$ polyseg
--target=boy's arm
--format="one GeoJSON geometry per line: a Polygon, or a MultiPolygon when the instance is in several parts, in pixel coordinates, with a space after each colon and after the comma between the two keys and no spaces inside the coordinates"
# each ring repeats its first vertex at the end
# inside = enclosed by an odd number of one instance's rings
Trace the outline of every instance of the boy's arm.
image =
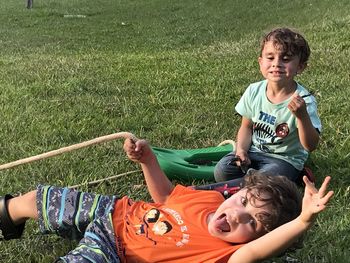
{"type": "Polygon", "coordinates": [[[304,194],[302,211],[300,215],[295,219],[279,227],[259,238],[250,242],[239,249],[232,255],[228,262],[237,263],[247,263],[256,262],[279,254],[284,251],[304,233],[310,228],[318,213],[324,210],[326,206],[333,194],[332,191],[327,192],[327,187],[331,177],[326,177],[319,191],[315,187],[304,175],[303,179],[306,185],[304,194]]]}
{"type": "Polygon", "coordinates": [[[312,123],[309,115],[307,111],[305,102],[303,98],[296,93],[295,93],[291,101],[288,106],[289,110],[296,116],[298,124],[298,133],[300,141],[302,145],[306,150],[310,152],[316,149],[319,141],[319,133],[315,128],[312,123]]]}
{"type": "Polygon", "coordinates": [[[140,163],[145,179],[149,192],[154,202],[159,203],[164,203],[174,188],[173,184],[171,182],[163,172],[160,167],[156,157],[148,143],[144,140],[138,140],[136,143],[129,139],[126,139],[124,143],[124,149],[129,158],[133,161],[140,163]]]}
{"type": "Polygon", "coordinates": [[[312,123],[308,114],[306,114],[306,116],[302,118],[297,117],[298,125],[298,132],[301,144],[302,144],[304,148],[310,152],[316,149],[317,146],[319,141],[319,134],[318,132],[312,124],[312,123]]]}
{"type": "Polygon", "coordinates": [[[241,125],[238,131],[236,139],[236,150],[235,148],[236,153],[234,154],[240,158],[241,162],[241,164],[245,165],[249,165],[250,164],[250,160],[247,153],[250,148],[252,141],[252,124],[251,120],[242,116],[241,125]]]}

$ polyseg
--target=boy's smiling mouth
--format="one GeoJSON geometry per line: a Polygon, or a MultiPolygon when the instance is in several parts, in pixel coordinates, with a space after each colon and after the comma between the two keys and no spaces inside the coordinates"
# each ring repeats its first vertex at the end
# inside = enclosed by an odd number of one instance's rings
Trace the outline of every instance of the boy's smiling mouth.
{"type": "Polygon", "coordinates": [[[281,71],[280,71],[272,71],[269,73],[276,75],[280,75],[285,73],[281,71]]]}
{"type": "Polygon", "coordinates": [[[226,214],[224,213],[220,215],[216,220],[217,227],[216,227],[218,231],[223,232],[230,232],[231,228],[230,224],[228,223],[226,214]]]}

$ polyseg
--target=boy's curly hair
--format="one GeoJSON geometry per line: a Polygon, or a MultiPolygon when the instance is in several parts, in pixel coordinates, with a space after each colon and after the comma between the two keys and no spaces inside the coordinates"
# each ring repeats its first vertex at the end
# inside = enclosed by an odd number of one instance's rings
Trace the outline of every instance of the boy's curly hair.
{"type": "Polygon", "coordinates": [[[264,47],[267,42],[272,41],[275,47],[283,52],[288,53],[292,55],[298,56],[301,64],[306,64],[309,58],[311,52],[308,43],[303,36],[299,33],[292,30],[288,28],[276,28],[271,31],[264,36],[261,41],[261,54],[264,48],[264,47]]]}
{"type": "Polygon", "coordinates": [[[268,232],[296,218],[301,213],[302,203],[302,197],[295,183],[291,181],[285,176],[273,176],[254,170],[249,172],[245,179],[244,186],[247,190],[247,194],[251,196],[248,201],[254,206],[256,206],[255,201],[258,200],[263,202],[265,206],[269,207],[269,211],[260,213],[256,215],[257,219],[261,222],[267,232],[268,232]]]}

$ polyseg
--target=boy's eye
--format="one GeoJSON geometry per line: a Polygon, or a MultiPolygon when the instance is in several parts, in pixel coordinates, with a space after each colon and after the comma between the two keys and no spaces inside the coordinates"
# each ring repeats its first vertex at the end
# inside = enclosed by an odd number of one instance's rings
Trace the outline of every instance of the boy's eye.
{"type": "Polygon", "coordinates": [[[244,206],[246,206],[247,202],[247,198],[244,196],[242,196],[241,199],[241,204],[244,206]]]}
{"type": "Polygon", "coordinates": [[[252,229],[256,229],[256,222],[253,218],[249,220],[249,224],[254,228],[252,229]]]}

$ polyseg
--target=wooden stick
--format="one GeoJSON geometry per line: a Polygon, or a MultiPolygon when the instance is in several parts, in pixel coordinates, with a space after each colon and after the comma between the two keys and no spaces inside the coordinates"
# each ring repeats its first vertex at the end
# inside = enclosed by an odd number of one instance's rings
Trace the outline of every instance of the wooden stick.
{"type": "Polygon", "coordinates": [[[129,138],[137,142],[137,138],[131,133],[125,132],[118,132],[120,133],[116,133],[99,137],[91,140],[80,143],[65,147],[55,150],[44,153],[34,156],[22,159],[1,165],[0,166],[0,171],[3,170],[11,168],[24,164],[29,163],[40,160],[59,155],[68,152],[89,146],[97,144],[106,142],[120,138],[129,138]]]}

